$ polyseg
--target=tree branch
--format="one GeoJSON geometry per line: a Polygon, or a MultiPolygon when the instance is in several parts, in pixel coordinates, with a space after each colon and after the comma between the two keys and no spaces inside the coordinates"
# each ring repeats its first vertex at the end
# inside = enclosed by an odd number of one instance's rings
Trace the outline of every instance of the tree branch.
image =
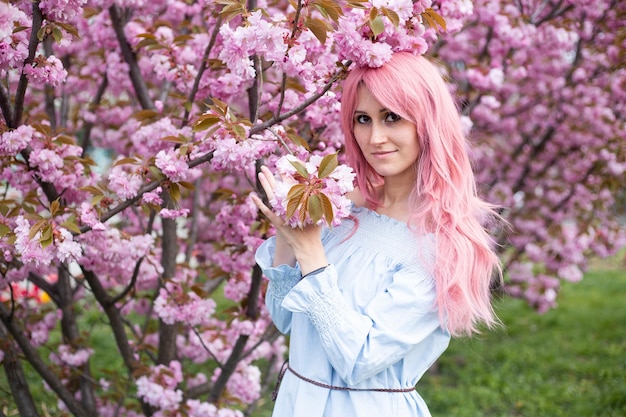
{"type": "Polygon", "coordinates": [[[183,127],[187,125],[189,119],[190,113],[190,109],[195,99],[195,97],[199,88],[199,84],[203,75],[206,70],[207,66],[207,62],[211,51],[216,41],[219,30],[221,26],[222,18],[220,14],[213,29],[209,43],[206,48],[204,52],[203,57],[187,101],[189,108],[186,108],[185,111],[181,126],[183,127]]]}
{"type": "MultiPolygon", "coordinates": [[[[46,196],[49,202],[57,200],[60,196],[54,185],[48,182],[42,181],[38,174],[33,175],[35,180],[39,185],[46,196]]],[[[28,165],[29,170],[33,171],[28,162],[32,149],[30,146],[21,151],[20,153],[28,165]]]]}
{"type": "MultiPolygon", "coordinates": [[[[177,238],[176,223],[174,219],[170,219],[162,218],[162,229],[163,233],[162,240],[162,255],[161,262],[163,269],[163,276],[162,285],[164,285],[166,279],[170,279],[175,276],[176,270],[176,259],[178,252],[178,245],[177,238]]],[[[159,319],[159,335],[158,358],[158,363],[167,365],[176,358],[176,336],[177,324],[167,324],[161,319],[159,319]]],[[[167,205],[171,200],[169,194],[164,194],[164,204],[167,205]]]]}
{"type": "Polygon", "coordinates": [[[10,390],[20,415],[25,416],[39,416],[27,381],[23,369],[19,360],[19,355],[16,351],[14,343],[10,339],[7,331],[4,325],[0,322],[0,340],[4,341],[3,345],[4,357],[2,362],[5,372],[7,381],[10,387],[10,390]]]}
{"type": "MultiPolygon", "coordinates": [[[[33,62],[39,42],[38,33],[42,25],[43,19],[42,13],[39,6],[39,1],[32,1],[33,20],[29,42],[29,53],[27,58],[24,62],[24,66],[28,65],[33,62]]],[[[17,128],[21,123],[25,96],[28,83],[28,79],[25,73],[22,70],[15,95],[13,122],[7,125],[11,128],[17,128]]]]}
{"type": "Polygon", "coordinates": [[[28,280],[41,289],[45,291],[52,300],[58,305],[60,301],[59,295],[57,290],[55,286],[47,281],[42,277],[32,272],[28,272],[28,280]]]}
{"type": "MultiPolygon", "coordinates": [[[[57,128],[57,118],[54,101],[55,100],[54,93],[54,88],[51,86],[46,84],[44,88],[45,102],[45,107],[48,117],[52,131],[55,131],[57,128]]],[[[46,58],[52,55],[52,38],[48,36],[42,41],[44,52],[46,58]]]]}
{"type": "Polygon", "coordinates": [[[13,113],[10,101],[9,92],[5,90],[4,85],[0,82],[0,110],[2,111],[3,117],[7,126],[11,126],[13,118],[13,113]]]}
{"type": "MultiPolygon", "coordinates": [[[[61,264],[57,269],[58,280],[55,286],[59,295],[59,302],[58,307],[62,311],[61,324],[61,328],[64,341],[72,346],[81,348],[76,344],[81,336],[78,327],[74,305],[74,297],[69,272],[66,265],[61,264]]],[[[85,411],[92,415],[96,415],[96,402],[92,384],[92,379],[89,368],[89,361],[87,361],[84,366],[79,378],[81,401],[85,411]]]]}
{"type": "Polygon", "coordinates": [[[137,62],[136,55],[132,50],[126,38],[124,31],[124,25],[121,18],[119,8],[116,4],[108,8],[113,27],[125,61],[129,66],[129,74],[138,100],[142,108],[148,110],[154,110],[154,105],[150,97],[148,89],[142,76],[137,62]]]}
{"type": "Polygon", "coordinates": [[[221,372],[214,384],[209,395],[209,402],[216,403],[223,393],[226,387],[226,383],[234,372],[238,363],[239,363],[242,353],[248,340],[249,336],[241,334],[238,338],[232,350],[230,355],[225,364],[221,368],[221,372]]]}
{"type": "MultiPolygon", "coordinates": [[[[127,208],[137,203],[145,193],[152,191],[165,182],[166,180],[161,181],[152,181],[138,191],[136,196],[121,203],[101,216],[100,219],[102,223],[106,222],[110,218],[123,211],[127,208]]],[[[192,168],[202,164],[211,160],[213,156],[213,151],[211,151],[193,160],[189,163],[189,167],[192,168]]],[[[91,230],[92,226],[84,226],[80,228],[81,234],[91,230]]]]}
{"type": "Polygon", "coordinates": [[[325,94],[332,86],[336,82],[343,77],[351,62],[349,60],[343,68],[336,72],[321,90],[311,96],[300,105],[285,113],[272,118],[265,122],[251,126],[249,134],[252,135],[258,133],[302,111],[325,94]]]}
{"type": "MultiPolygon", "coordinates": [[[[98,106],[101,101],[105,91],[108,85],[108,76],[104,72],[102,81],[97,90],[96,94],[91,102],[89,106],[90,110],[98,106]]],[[[84,127],[83,136],[80,145],[82,149],[82,153],[81,157],[85,157],[86,153],[91,145],[90,137],[93,126],[93,122],[87,122],[84,127]]]]}

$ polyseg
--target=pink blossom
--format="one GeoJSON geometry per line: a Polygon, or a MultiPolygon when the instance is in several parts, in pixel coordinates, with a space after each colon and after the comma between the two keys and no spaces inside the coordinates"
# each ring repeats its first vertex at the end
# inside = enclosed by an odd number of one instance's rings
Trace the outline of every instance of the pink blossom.
{"type": "Polygon", "coordinates": [[[164,218],[172,219],[180,217],[187,217],[190,211],[189,209],[170,209],[164,208],[160,210],[159,215],[164,218]]]}
{"type": "Polygon", "coordinates": [[[82,250],[81,245],[77,242],[73,240],[73,235],[65,228],[60,227],[57,229],[59,236],[55,240],[55,244],[57,251],[56,257],[62,262],[76,261],[80,258],[82,254],[82,250]]]}
{"type": "Polygon", "coordinates": [[[276,138],[271,138],[274,140],[267,140],[268,134],[263,135],[257,135],[253,138],[242,140],[237,140],[230,132],[224,131],[216,133],[215,139],[210,141],[215,147],[211,164],[214,169],[219,171],[238,172],[248,172],[253,171],[256,160],[275,149],[276,147],[276,138]]]}
{"type": "Polygon", "coordinates": [[[0,135],[0,155],[9,156],[13,156],[22,150],[26,148],[36,133],[34,129],[28,125],[21,125],[16,129],[5,132],[0,135]]]}
{"type": "Polygon", "coordinates": [[[41,149],[39,150],[35,150],[30,154],[29,161],[30,165],[37,168],[42,179],[47,182],[53,183],[60,178],[63,174],[64,163],[63,158],[54,151],[49,149],[41,149]]]}
{"type": "Polygon", "coordinates": [[[163,199],[159,196],[162,192],[162,187],[158,186],[153,192],[144,193],[142,197],[142,200],[144,203],[151,204],[159,206],[163,203],[163,199]]]}
{"type": "Polygon", "coordinates": [[[165,287],[160,289],[159,295],[155,301],[155,311],[164,322],[170,324],[177,322],[181,322],[193,326],[207,323],[215,311],[216,304],[214,300],[210,299],[202,299],[194,291],[185,291],[181,284],[170,281],[165,284],[165,287]]]}
{"type": "Polygon", "coordinates": [[[25,65],[23,71],[35,85],[42,87],[46,85],[57,87],[63,83],[68,75],[61,61],[53,55],[52,55],[45,58],[40,56],[31,64],[25,65]]]}
{"type": "Polygon", "coordinates": [[[151,382],[147,377],[143,376],[138,378],[136,383],[137,387],[137,396],[147,403],[162,410],[176,410],[181,402],[183,401],[183,392],[179,389],[167,389],[157,383],[151,382]]]}
{"type": "Polygon", "coordinates": [[[81,7],[87,3],[87,0],[40,0],[39,6],[46,17],[51,20],[67,22],[73,19],[74,17],[82,12],[81,7]]]}
{"type": "Polygon", "coordinates": [[[126,165],[117,165],[110,170],[108,180],[110,189],[123,199],[129,199],[135,197],[143,183],[142,177],[133,170],[129,169],[126,165]]]}
{"type": "MultiPolygon", "coordinates": [[[[286,155],[277,161],[276,166],[280,179],[277,183],[273,199],[270,203],[276,212],[282,216],[287,216],[288,201],[287,197],[293,186],[306,183],[309,188],[311,184],[317,184],[315,189],[311,189],[310,193],[322,193],[330,200],[333,210],[333,219],[325,219],[328,224],[338,225],[343,217],[349,216],[351,203],[344,195],[348,192],[353,190],[355,174],[349,166],[339,165],[326,177],[320,178],[318,173],[323,157],[318,155],[311,155],[306,163],[291,155],[286,155]],[[304,178],[298,173],[293,163],[301,164],[308,172],[308,177],[304,178]]],[[[299,227],[312,222],[308,212],[303,223],[299,218],[299,210],[307,210],[307,207],[299,207],[292,217],[287,220],[292,227],[299,227]]]]}
{"type": "Polygon", "coordinates": [[[95,208],[90,204],[86,202],[83,202],[80,207],[80,221],[84,224],[91,227],[95,231],[102,231],[106,229],[105,225],[99,221],[98,214],[95,208]]]}
{"type": "Polygon", "coordinates": [[[58,346],[58,353],[51,353],[51,360],[56,363],[65,365],[73,367],[79,367],[83,365],[88,361],[90,357],[94,352],[94,350],[90,348],[81,348],[77,349],[69,345],[62,344],[58,346]]]}
{"type": "Polygon", "coordinates": [[[155,164],[163,173],[169,179],[173,182],[188,181],[193,180],[191,173],[195,171],[197,177],[197,170],[190,171],[188,164],[184,160],[180,153],[172,149],[158,151],[156,157],[155,164]]]}
{"type": "Polygon", "coordinates": [[[183,379],[181,363],[175,360],[170,362],[169,366],[159,365],[152,368],[152,372],[147,376],[143,376],[138,379],[136,383],[137,387],[137,396],[141,398],[149,404],[164,410],[176,410],[183,399],[182,391],[176,388],[183,379]]]}
{"type": "Polygon", "coordinates": [[[261,373],[258,367],[251,365],[246,366],[239,366],[235,372],[228,381],[227,388],[229,394],[238,399],[244,403],[251,403],[259,398],[261,389],[260,381],[261,373]]]}
{"type": "Polygon", "coordinates": [[[29,237],[31,224],[21,215],[15,219],[16,226],[14,230],[15,236],[16,234],[15,247],[16,253],[20,254],[21,261],[25,263],[32,263],[35,265],[49,265],[53,259],[52,245],[44,249],[39,242],[42,233],[38,231],[32,239],[29,237]]]}

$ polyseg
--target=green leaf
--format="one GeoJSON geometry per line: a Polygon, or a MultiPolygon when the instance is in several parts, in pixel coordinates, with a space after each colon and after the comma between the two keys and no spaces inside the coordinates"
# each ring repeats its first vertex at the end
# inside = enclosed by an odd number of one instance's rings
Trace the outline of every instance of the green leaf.
{"type": "Polygon", "coordinates": [[[307,212],[304,208],[308,206],[308,204],[309,196],[305,194],[302,200],[302,204],[298,213],[299,224],[303,225],[306,219],[307,212]]]}
{"type": "Polygon", "coordinates": [[[328,176],[337,168],[338,164],[338,158],[336,153],[330,154],[325,156],[322,160],[318,169],[318,176],[320,179],[328,176]]]}
{"type": "Polygon", "coordinates": [[[47,222],[45,226],[44,226],[42,230],[42,234],[40,238],[40,242],[44,248],[53,242],[53,230],[50,224],[50,223],[47,222]]]}
{"type": "Polygon", "coordinates": [[[288,200],[286,215],[287,219],[291,219],[296,212],[298,210],[302,203],[302,199],[304,198],[304,193],[297,198],[293,198],[288,200]]]}
{"type": "Polygon", "coordinates": [[[184,44],[188,41],[192,40],[193,38],[193,36],[189,34],[184,34],[176,36],[173,40],[173,43],[176,44],[184,44]]]}
{"type": "Polygon", "coordinates": [[[310,150],[310,148],[308,142],[301,136],[295,132],[289,132],[289,131],[286,133],[288,138],[295,144],[303,147],[308,150],[310,150]]]}
{"type": "Polygon", "coordinates": [[[395,27],[398,27],[400,20],[398,14],[394,11],[385,7],[382,7],[381,10],[384,15],[392,22],[395,27]]]}
{"type": "Polygon", "coordinates": [[[334,216],[334,212],[332,204],[329,198],[324,193],[320,193],[319,195],[322,205],[323,214],[326,222],[329,227],[332,225],[332,220],[334,216]]]}
{"type": "Polygon", "coordinates": [[[339,19],[343,14],[341,7],[337,1],[331,0],[314,0],[311,4],[316,6],[321,13],[326,17],[328,17],[337,23],[339,19]]]}
{"type": "Polygon", "coordinates": [[[308,178],[309,176],[308,172],[306,168],[300,161],[296,161],[290,160],[290,162],[295,168],[300,175],[305,178],[308,178]]]}
{"type": "Polygon", "coordinates": [[[324,213],[321,199],[318,194],[313,194],[309,196],[307,208],[311,219],[315,225],[324,215],[324,213]]]}
{"type": "Polygon", "coordinates": [[[51,214],[51,216],[56,216],[59,211],[60,207],[60,203],[59,203],[58,199],[51,202],[49,210],[51,214]]]}
{"type": "Polygon", "coordinates": [[[306,186],[302,184],[294,184],[290,189],[287,196],[287,200],[298,199],[303,195],[306,189],[306,186]]]}
{"type": "Polygon", "coordinates": [[[45,36],[47,27],[46,26],[42,26],[37,32],[37,38],[40,42],[43,41],[45,36]]]}
{"type": "Polygon", "coordinates": [[[241,140],[245,140],[247,137],[246,129],[242,125],[238,124],[236,124],[232,126],[233,133],[241,140]]]}
{"type": "Polygon", "coordinates": [[[209,295],[205,289],[202,286],[198,285],[193,285],[191,288],[192,291],[196,294],[202,298],[207,298],[210,296],[209,295]]]}
{"type": "Polygon", "coordinates": [[[183,144],[187,143],[187,142],[186,138],[182,137],[181,135],[177,136],[171,135],[169,135],[162,138],[160,139],[163,141],[165,141],[179,144],[183,144]]]}
{"type": "Polygon", "coordinates": [[[75,38],[80,39],[80,36],[78,32],[77,28],[70,24],[60,22],[56,22],[56,26],[57,25],[61,27],[75,38]]]}
{"type": "Polygon", "coordinates": [[[208,129],[220,121],[220,117],[216,115],[210,114],[206,114],[208,115],[201,116],[198,120],[193,126],[193,132],[203,131],[208,129]]]}
{"type": "Polygon", "coordinates": [[[153,110],[149,110],[145,109],[146,110],[140,110],[136,112],[133,114],[133,118],[134,118],[139,121],[143,121],[158,117],[159,113],[153,110]]]}
{"type": "Polygon", "coordinates": [[[67,220],[61,224],[61,226],[70,231],[76,234],[81,234],[81,230],[80,229],[74,220],[69,219],[67,220]]]}
{"type": "Polygon", "coordinates": [[[131,164],[135,165],[139,162],[134,158],[128,157],[124,157],[117,161],[113,164],[114,168],[116,166],[127,164],[131,164]]]}
{"type": "Polygon", "coordinates": [[[103,195],[103,191],[98,188],[94,186],[86,186],[82,187],[78,190],[85,191],[86,191],[94,195],[103,195]]]}
{"type": "Polygon", "coordinates": [[[45,238],[40,239],[40,243],[41,245],[44,249],[53,243],[53,238],[51,234],[50,236],[48,236],[44,239],[45,238]]]}
{"type": "Polygon", "coordinates": [[[76,141],[72,137],[65,135],[60,135],[56,136],[53,142],[59,145],[64,144],[71,145],[75,145],[76,141]]]}
{"type": "Polygon", "coordinates": [[[190,190],[194,191],[195,190],[195,186],[193,183],[186,181],[179,181],[178,184],[183,187],[190,190]]]}
{"type": "Polygon", "coordinates": [[[6,225],[2,223],[0,223],[0,238],[4,237],[5,236],[12,231],[11,230],[7,225],[6,225]]]}
{"type": "Polygon", "coordinates": [[[372,20],[370,20],[369,25],[372,31],[374,37],[376,37],[384,31],[384,23],[382,17],[379,15],[372,20]]]}
{"type": "Polygon", "coordinates": [[[62,39],[62,32],[58,27],[54,27],[52,31],[52,34],[54,39],[57,43],[61,41],[62,39]]]}
{"type": "Polygon", "coordinates": [[[444,18],[431,8],[427,8],[422,14],[423,19],[426,21],[427,25],[435,29],[439,26],[445,31],[446,29],[446,23],[444,18]]]}
{"type": "Polygon", "coordinates": [[[304,23],[307,28],[311,31],[320,42],[322,44],[326,43],[327,36],[327,32],[331,29],[326,22],[320,19],[312,18],[307,18],[304,23]]]}
{"type": "Polygon", "coordinates": [[[178,202],[179,201],[181,197],[181,193],[180,188],[177,183],[171,183],[169,189],[170,195],[171,197],[174,202],[178,202]]]}
{"type": "Polygon", "coordinates": [[[145,47],[149,48],[152,47],[152,48],[160,46],[158,42],[154,39],[150,39],[146,38],[147,39],[143,39],[138,43],[136,44],[135,48],[138,49],[145,47]]]}
{"type": "Polygon", "coordinates": [[[42,231],[43,228],[47,225],[48,225],[48,221],[46,220],[39,220],[31,226],[29,233],[29,239],[34,239],[38,232],[42,231]]]}

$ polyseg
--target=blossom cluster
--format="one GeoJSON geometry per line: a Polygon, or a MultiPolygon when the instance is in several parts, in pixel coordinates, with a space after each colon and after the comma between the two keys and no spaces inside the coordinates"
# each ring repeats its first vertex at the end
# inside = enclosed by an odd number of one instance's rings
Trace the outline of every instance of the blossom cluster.
{"type": "Polygon", "coordinates": [[[291,227],[303,227],[308,224],[320,224],[324,222],[330,226],[336,226],[346,217],[350,214],[351,202],[345,195],[354,189],[354,179],[355,175],[352,169],[346,165],[338,165],[336,154],[331,154],[324,157],[317,155],[311,155],[308,161],[304,162],[291,155],[287,155],[279,159],[275,165],[280,178],[274,191],[274,196],[270,202],[276,213],[284,218],[291,227]]]}
{"type": "Polygon", "coordinates": [[[339,19],[338,29],[335,35],[335,39],[342,59],[350,60],[361,66],[379,67],[389,60],[394,52],[403,51],[411,51],[417,54],[423,54],[428,50],[427,36],[427,29],[422,20],[422,14],[432,3],[428,0],[414,2],[410,0],[391,1],[387,0],[380,0],[367,3],[365,7],[352,9],[339,19]]]}

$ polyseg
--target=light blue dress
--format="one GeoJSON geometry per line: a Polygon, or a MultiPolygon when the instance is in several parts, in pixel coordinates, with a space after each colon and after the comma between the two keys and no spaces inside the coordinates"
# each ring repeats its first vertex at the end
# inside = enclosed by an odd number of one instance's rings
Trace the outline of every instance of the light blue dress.
{"type": "MultiPolygon", "coordinates": [[[[434,239],[432,235],[417,237],[406,224],[368,209],[352,207],[353,219],[344,219],[340,226],[323,230],[322,240],[330,266],[320,273],[301,279],[300,269],[285,265],[272,267],[276,238],[269,238],[257,251],[255,259],[269,279],[266,303],[275,324],[280,331],[290,335],[289,366],[301,375],[327,385],[357,388],[409,388],[414,386],[425,372],[446,349],[451,337],[442,326],[434,303],[436,296],[432,270],[434,259],[434,239]]],[[[416,391],[404,392],[347,391],[324,388],[305,381],[288,371],[284,375],[272,417],[430,417],[427,406],[416,391]]]]}

